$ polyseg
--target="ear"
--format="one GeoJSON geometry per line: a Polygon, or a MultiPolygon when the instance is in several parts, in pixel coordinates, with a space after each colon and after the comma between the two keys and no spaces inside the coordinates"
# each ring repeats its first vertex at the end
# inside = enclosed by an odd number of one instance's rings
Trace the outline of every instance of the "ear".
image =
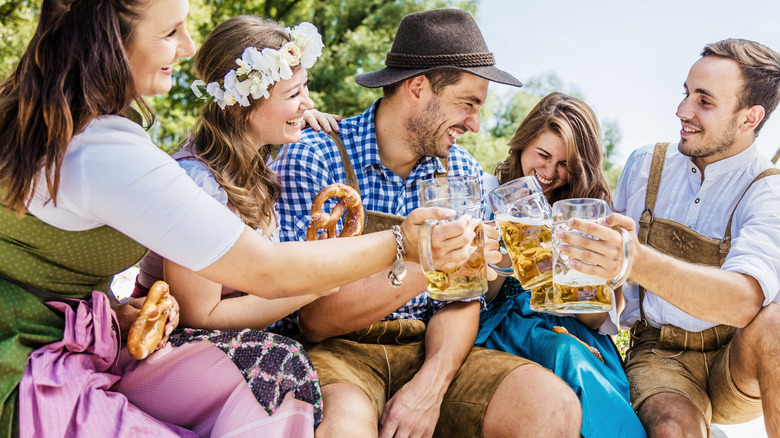
{"type": "Polygon", "coordinates": [[[405,80],[402,87],[406,98],[409,103],[415,105],[423,99],[425,92],[425,90],[430,88],[427,77],[422,75],[405,80]]]}
{"type": "Polygon", "coordinates": [[[763,119],[765,115],[765,109],[760,105],[754,105],[743,111],[746,111],[745,118],[740,127],[743,132],[755,130],[760,123],[763,119]]]}

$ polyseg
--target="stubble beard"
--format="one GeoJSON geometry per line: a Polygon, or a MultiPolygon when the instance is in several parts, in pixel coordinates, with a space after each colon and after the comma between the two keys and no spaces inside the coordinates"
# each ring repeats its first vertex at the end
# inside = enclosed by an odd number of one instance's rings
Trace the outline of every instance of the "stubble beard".
{"type": "Polygon", "coordinates": [[[729,127],[722,132],[708,144],[704,144],[700,143],[693,147],[687,148],[686,144],[690,142],[685,138],[681,138],[678,149],[682,154],[692,158],[704,158],[719,154],[730,148],[734,143],[736,138],[737,124],[736,114],[729,124],[729,127]]]}
{"type": "Polygon", "coordinates": [[[422,157],[431,157],[446,158],[449,154],[449,148],[444,149],[441,147],[442,137],[444,130],[440,122],[444,117],[439,98],[435,95],[420,114],[413,115],[404,122],[404,126],[406,130],[406,142],[415,153],[422,157]]]}

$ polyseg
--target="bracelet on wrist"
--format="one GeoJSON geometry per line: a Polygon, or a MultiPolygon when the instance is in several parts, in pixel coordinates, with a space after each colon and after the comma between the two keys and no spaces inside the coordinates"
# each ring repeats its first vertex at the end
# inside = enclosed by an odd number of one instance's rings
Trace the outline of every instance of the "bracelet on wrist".
{"type": "Polygon", "coordinates": [[[393,263],[389,272],[388,276],[390,283],[393,287],[400,287],[407,272],[407,267],[404,260],[404,238],[400,226],[394,225],[392,229],[397,245],[397,250],[396,259],[393,263]]]}

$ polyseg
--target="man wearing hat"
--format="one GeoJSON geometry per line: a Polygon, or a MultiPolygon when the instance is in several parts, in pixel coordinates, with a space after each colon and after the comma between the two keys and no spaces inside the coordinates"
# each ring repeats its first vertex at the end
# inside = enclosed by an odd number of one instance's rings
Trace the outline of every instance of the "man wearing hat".
{"type": "MultiPolygon", "coordinates": [[[[341,288],[340,292],[316,301],[300,310],[299,327],[308,340],[319,343],[307,350],[322,383],[324,402],[323,421],[317,430],[319,436],[394,436],[528,436],[579,436],[581,413],[577,397],[560,378],[530,361],[504,352],[473,347],[478,325],[481,299],[448,303],[432,300],[425,291],[425,279],[419,266],[409,263],[405,277],[395,268],[341,288]]],[[[365,232],[386,229],[419,205],[419,181],[439,176],[483,175],[479,163],[456,143],[461,134],[480,130],[480,112],[490,81],[521,87],[519,80],[495,67],[495,63],[473,18],[463,10],[440,9],[406,15],[401,22],[384,69],[355,77],[357,83],[370,88],[382,87],[384,97],[361,114],[341,122],[338,135],[307,131],[300,143],[287,146],[273,167],[281,176],[283,189],[278,205],[283,240],[304,240],[314,196],[323,188],[337,181],[358,188],[368,217],[365,232]]]]}

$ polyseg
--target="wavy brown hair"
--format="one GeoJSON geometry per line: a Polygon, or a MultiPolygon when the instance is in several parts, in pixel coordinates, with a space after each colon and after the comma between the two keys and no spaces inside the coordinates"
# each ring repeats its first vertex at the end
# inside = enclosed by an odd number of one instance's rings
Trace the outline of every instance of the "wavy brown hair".
{"type": "Polygon", "coordinates": [[[509,143],[510,151],[506,160],[496,165],[494,173],[502,184],[523,176],[521,161],[522,151],[532,143],[538,136],[547,131],[554,133],[563,139],[567,152],[568,183],[554,190],[548,197],[550,204],[560,199],[579,198],[597,198],[606,200],[611,203],[611,193],[602,169],[602,150],[601,133],[598,121],[591,108],[581,100],[558,92],[554,92],[546,96],[535,106],[521,123],[509,143]]]}
{"type": "Polygon", "coordinates": [[[22,215],[30,201],[40,173],[44,172],[48,191],[55,205],[60,177],[60,167],[68,145],[74,135],[83,130],[90,121],[101,115],[125,114],[136,101],[145,119],[151,123],[154,116],[135,88],[132,73],[125,49],[139,14],[148,0],[43,0],[38,26],[14,72],[0,84],[0,192],[7,207],[22,215]]]}
{"type": "MultiPolygon", "coordinates": [[[[250,114],[267,100],[262,99],[250,99],[250,106],[231,105],[221,109],[213,100],[202,108],[195,132],[190,142],[196,154],[204,160],[227,195],[230,205],[235,208],[246,224],[253,228],[259,228],[261,220],[273,218],[273,206],[280,196],[280,184],[278,175],[266,166],[271,152],[271,145],[257,143],[249,134],[250,114]]],[[[252,16],[240,16],[229,19],[216,27],[206,39],[193,60],[198,77],[206,83],[221,82],[227,72],[238,67],[235,60],[240,58],[245,48],[253,46],[260,50],[264,48],[278,49],[292,38],[279,23],[252,16]]]]}

